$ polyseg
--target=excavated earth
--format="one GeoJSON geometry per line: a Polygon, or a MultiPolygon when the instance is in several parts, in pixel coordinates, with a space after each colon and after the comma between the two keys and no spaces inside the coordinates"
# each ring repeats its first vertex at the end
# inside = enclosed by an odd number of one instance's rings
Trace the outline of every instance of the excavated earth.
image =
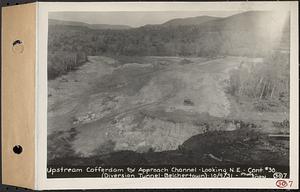
{"type": "Polygon", "coordinates": [[[288,165],[289,141],[275,138],[269,135],[274,134],[289,134],[288,127],[282,124],[288,117],[288,113],[284,111],[268,112],[257,112],[248,100],[238,100],[226,93],[230,70],[239,66],[241,62],[261,62],[261,59],[251,59],[243,57],[227,57],[211,59],[191,57],[187,58],[175,57],[140,57],[129,59],[125,57],[113,58],[98,56],[90,56],[88,62],[77,70],[48,82],[48,164],[57,165],[63,164],[67,160],[69,164],[77,165],[96,164],[108,165],[135,164],[149,165],[176,164],[180,165],[189,164],[193,165],[222,164],[260,164],[266,162],[276,165],[288,165]]]}

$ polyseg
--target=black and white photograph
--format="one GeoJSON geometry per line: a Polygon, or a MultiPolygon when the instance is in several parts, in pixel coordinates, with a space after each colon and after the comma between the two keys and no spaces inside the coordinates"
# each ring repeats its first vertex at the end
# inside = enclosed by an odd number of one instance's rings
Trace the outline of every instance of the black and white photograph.
{"type": "Polygon", "coordinates": [[[182,11],[67,11],[48,12],[47,77],[47,156],[48,177],[53,177],[56,173],[65,172],[55,177],[134,177],[133,171],[122,172],[122,167],[149,168],[143,174],[149,173],[148,177],[203,177],[233,177],[250,177],[289,178],[290,148],[290,12],[285,10],[268,11],[242,10],[182,11]],[[202,173],[196,174],[195,167],[201,167],[202,173]],[[227,169],[242,169],[231,174],[227,169]],[[103,170],[107,168],[106,174],[94,174],[103,170]],[[179,175],[183,173],[191,173],[196,175],[179,175]],[[84,168],[86,173],[82,173],[80,168],[84,168]]]}

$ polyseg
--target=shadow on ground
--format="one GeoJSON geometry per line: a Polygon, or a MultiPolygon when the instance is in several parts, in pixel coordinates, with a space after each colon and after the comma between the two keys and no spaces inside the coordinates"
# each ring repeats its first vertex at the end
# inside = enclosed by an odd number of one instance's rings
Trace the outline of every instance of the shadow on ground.
{"type": "MultiPolygon", "coordinates": [[[[148,152],[143,153],[139,153],[127,150],[98,155],[87,157],[78,157],[68,145],[64,145],[64,150],[67,150],[68,156],[60,156],[55,158],[49,159],[48,166],[64,165],[67,161],[68,166],[84,166],[88,165],[107,166],[134,165],[219,165],[228,165],[232,166],[237,165],[245,165],[249,164],[254,165],[264,165],[266,164],[276,166],[276,165],[285,166],[289,166],[289,140],[279,140],[268,135],[252,129],[245,128],[241,128],[233,131],[214,131],[196,135],[187,140],[175,150],[159,152],[154,152],[150,148],[148,152]]],[[[70,137],[63,140],[67,143],[75,137],[76,137],[76,129],[71,129],[69,133],[70,137]]],[[[58,133],[61,138],[63,133],[58,133]]]]}

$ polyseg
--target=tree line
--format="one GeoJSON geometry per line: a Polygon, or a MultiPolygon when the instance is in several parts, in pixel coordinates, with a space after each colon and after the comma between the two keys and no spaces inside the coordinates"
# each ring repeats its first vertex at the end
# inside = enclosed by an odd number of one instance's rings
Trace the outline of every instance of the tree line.
{"type": "Polygon", "coordinates": [[[244,96],[255,99],[257,101],[267,100],[272,101],[278,101],[288,108],[289,107],[290,85],[290,73],[289,75],[290,67],[289,54],[285,52],[275,51],[263,59],[263,62],[258,64],[248,64],[250,63],[241,64],[238,69],[231,71],[230,80],[228,91],[233,95],[239,97],[244,96]]]}
{"type": "MultiPolygon", "coordinates": [[[[56,25],[49,25],[48,42],[48,78],[52,79],[61,75],[79,66],[86,61],[88,55],[141,56],[188,56],[211,57],[222,55],[230,55],[256,57],[264,57],[270,50],[269,34],[268,32],[258,35],[250,27],[246,29],[226,30],[216,27],[204,28],[200,25],[180,26],[164,26],[156,25],[130,29],[120,30],[113,30],[109,29],[103,30],[90,29],[86,27],[78,26],[56,25]]],[[[287,32],[283,35],[287,36],[287,32]]]]}

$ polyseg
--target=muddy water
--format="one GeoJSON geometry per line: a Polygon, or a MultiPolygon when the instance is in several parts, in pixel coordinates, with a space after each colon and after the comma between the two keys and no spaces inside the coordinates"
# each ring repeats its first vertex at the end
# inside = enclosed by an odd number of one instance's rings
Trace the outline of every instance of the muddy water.
{"type": "MultiPolygon", "coordinates": [[[[203,61],[197,58],[191,59],[191,63],[183,65],[179,62],[183,58],[170,58],[169,63],[162,66],[157,65],[162,58],[151,58],[151,62],[144,64],[128,64],[121,66],[115,66],[115,60],[105,57],[89,57],[89,62],[77,70],[55,80],[49,81],[48,122],[48,134],[58,130],[65,131],[75,127],[78,132],[76,138],[69,142],[73,149],[79,156],[88,156],[102,154],[120,150],[133,150],[138,152],[174,150],[191,136],[207,131],[205,126],[199,126],[188,120],[188,116],[180,122],[172,121],[175,113],[198,114],[207,113],[213,117],[227,117],[231,111],[231,104],[224,92],[224,82],[228,77],[228,71],[238,66],[243,58],[226,58],[209,61],[203,61]],[[159,109],[170,116],[160,118],[150,117],[147,112],[154,112],[159,109]]],[[[169,60],[165,56],[164,61],[169,60]]]]}

